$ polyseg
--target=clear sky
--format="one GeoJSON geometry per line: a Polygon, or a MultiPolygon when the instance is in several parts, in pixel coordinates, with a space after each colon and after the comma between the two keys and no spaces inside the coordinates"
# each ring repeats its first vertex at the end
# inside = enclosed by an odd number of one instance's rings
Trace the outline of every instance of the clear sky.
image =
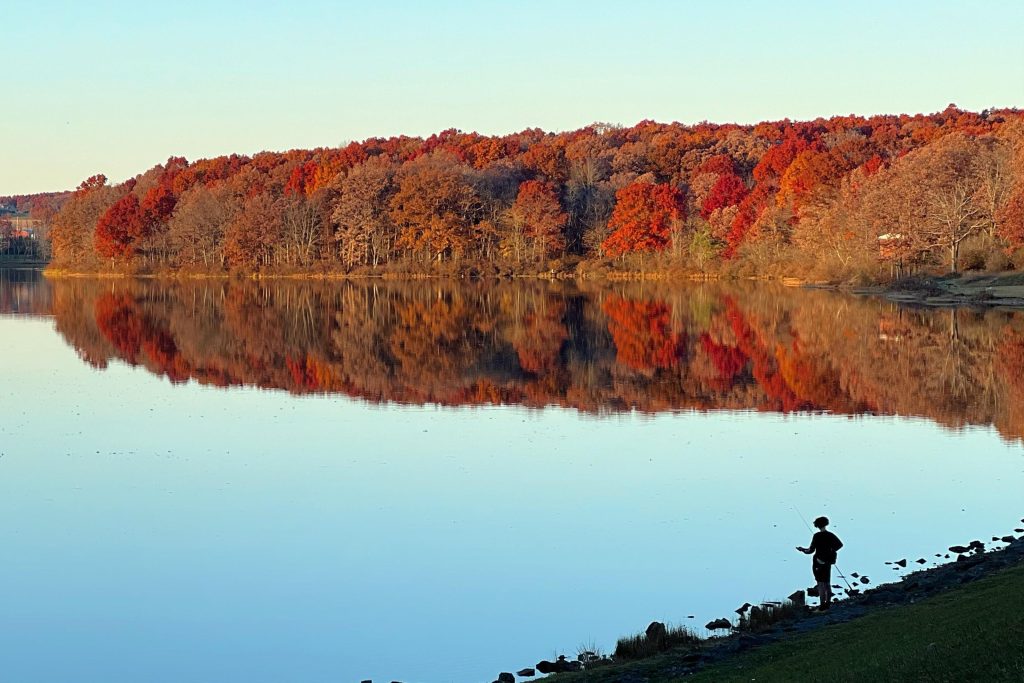
{"type": "Polygon", "coordinates": [[[746,2],[739,0],[693,3],[669,0],[466,2],[378,2],[139,2],[7,0],[0,11],[0,64],[4,64],[4,105],[0,120],[0,194],[66,189],[98,171],[118,182],[176,154],[193,159],[226,153],[336,145],[374,135],[427,134],[450,127],[501,134],[536,126],[549,130],[573,129],[597,120],[628,125],[640,120],[740,122],[833,115],[939,111],[952,101],[967,109],[1024,105],[1024,6],[1019,0],[986,2],[746,2]]]}

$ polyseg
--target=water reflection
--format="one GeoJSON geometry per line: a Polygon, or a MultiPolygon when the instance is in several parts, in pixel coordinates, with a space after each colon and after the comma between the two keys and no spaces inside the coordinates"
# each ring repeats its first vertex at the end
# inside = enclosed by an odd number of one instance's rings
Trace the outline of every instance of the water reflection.
{"type": "Polygon", "coordinates": [[[336,393],[371,401],[409,404],[563,406],[587,412],[709,410],[803,411],[922,416],[949,427],[993,424],[1006,439],[1024,435],[1024,318],[1007,311],[912,310],[876,300],[820,291],[793,290],[746,283],[661,287],[636,283],[602,287],[564,283],[348,282],[338,283],[226,281],[44,280],[6,274],[0,288],[2,312],[53,314],[58,331],[86,362],[101,369],[116,359],[179,382],[281,389],[297,394],[336,393]]]}

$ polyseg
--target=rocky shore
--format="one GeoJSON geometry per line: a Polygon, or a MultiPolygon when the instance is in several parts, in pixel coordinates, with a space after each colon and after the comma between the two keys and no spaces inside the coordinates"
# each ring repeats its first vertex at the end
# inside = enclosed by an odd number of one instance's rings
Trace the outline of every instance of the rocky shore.
{"type": "Polygon", "coordinates": [[[877,610],[909,605],[971,583],[1003,569],[1024,565],[1024,520],[1014,535],[992,536],[990,541],[972,540],[962,545],[953,545],[931,558],[899,559],[886,563],[895,571],[909,570],[899,581],[877,585],[875,580],[852,572],[847,575],[852,587],[836,591],[841,598],[827,611],[806,606],[806,597],[815,597],[814,588],[795,592],[784,601],[755,604],[745,603],[734,611],[739,616],[718,618],[705,625],[710,632],[723,634],[701,637],[685,629],[672,629],[659,622],[652,622],[643,633],[620,641],[618,651],[625,643],[649,645],[650,656],[646,659],[626,654],[604,655],[586,651],[572,657],[563,655],[552,661],[543,660],[514,674],[504,671],[494,683],[514,683],[518,679],[528,679],[538,674],[554,673],[562,683],[572,683],[585,680],[589,683],[644,683],[690,675],[749,650],[833,625],[854,621],[877,610]],[[936,559],[943,563],[936,567],[914,571],[914,565],[922,566],[936,559]]]}
{"type": "Polygon", "coordinates": [[[950,275],[941,277],[921,276],[910,277],[881,286],[853,289],[855,293],[879,296],[901,304],[937,307],[957,307],[961,306],[978,307],[1024,308],[1024,273],[950,275]]]}

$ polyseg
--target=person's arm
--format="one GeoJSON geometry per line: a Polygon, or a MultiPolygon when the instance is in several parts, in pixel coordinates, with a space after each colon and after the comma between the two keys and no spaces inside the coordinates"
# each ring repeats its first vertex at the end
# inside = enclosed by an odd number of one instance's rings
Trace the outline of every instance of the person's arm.
{"type": "Polygon", "coordinates": [[[804,547],[797,547],[797,550],[805,554],[811,554],[816,550],[816,545],[817,535],[812,537],[812,541],[810,546],[806,548],[804,547]]]}
{"type": "Polygon", "coordinates": [[[835,540],[835,549],[836,551],[840,550],[843,546],[842,542],[838,537],[833,535],[833,536],[835,540]]]}

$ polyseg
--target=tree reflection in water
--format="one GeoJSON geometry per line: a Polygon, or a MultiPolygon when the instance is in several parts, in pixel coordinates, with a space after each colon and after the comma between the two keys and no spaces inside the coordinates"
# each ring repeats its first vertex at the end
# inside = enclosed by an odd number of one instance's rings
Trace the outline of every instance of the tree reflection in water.
{"type": "Polygon", "coordinates": [[[341,283],[237,280],[150,281],[146,280],[46,280],[0,276],[0,305],[6,313],[54,315],[57,329],[86,362],[100,369],[116,359],[179,382],[286,390],[297,394],[338,393],[375,402],[454,405],[511,404],[533,407],[562,406],[588,412],[706,410],[812,411],[925,417],[952,428],[993,424],[1006,439],[1024,436],[1024,314],[1003,311],[909,309],[875,299],[738,282],[659,287],[648,283],[609,285],[533,282],[495,283],[354,281],[341,283]]]}

